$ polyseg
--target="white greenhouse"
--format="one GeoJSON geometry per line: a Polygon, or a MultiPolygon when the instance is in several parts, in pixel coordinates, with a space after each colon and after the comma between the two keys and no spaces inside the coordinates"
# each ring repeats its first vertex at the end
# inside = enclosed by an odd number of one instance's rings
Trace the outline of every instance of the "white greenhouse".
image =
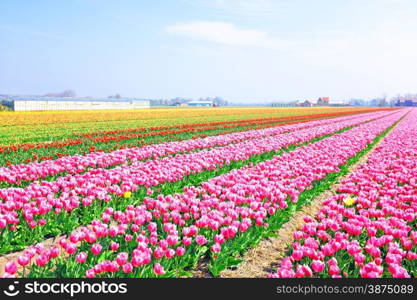
{"type": "Polygon", "coordinates": [[[69,110],[112,110],[135,109],[150,108],[150,100],[128,99],[103,99],[81,98],[62,98],[40,97],[35,99],[28,98],[16,99],[5,101],[2,103],[15,111],[46,111],[69,110]]]}

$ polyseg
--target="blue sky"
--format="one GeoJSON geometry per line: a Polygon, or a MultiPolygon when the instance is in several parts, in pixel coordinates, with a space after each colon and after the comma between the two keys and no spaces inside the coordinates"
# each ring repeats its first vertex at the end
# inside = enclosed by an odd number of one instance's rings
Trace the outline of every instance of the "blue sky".
{"type": "Polygon", "coordinates": [[[306,99],[327,96],[338,100],[356,97],[371,98],[386,94],[390,97],[400,93],[417,92],[416,76],[417,64],[417,1],[411,0],[160,0],[151,1],[131,0],[108,1],[103,0],[0,0],[0,93],[23,94],[41,94],[73,88],[80,96],[106,96],[116,93],[126,96],[145,98],[199,97],[220,96],[233,101],[261,101],[306,99]]]}

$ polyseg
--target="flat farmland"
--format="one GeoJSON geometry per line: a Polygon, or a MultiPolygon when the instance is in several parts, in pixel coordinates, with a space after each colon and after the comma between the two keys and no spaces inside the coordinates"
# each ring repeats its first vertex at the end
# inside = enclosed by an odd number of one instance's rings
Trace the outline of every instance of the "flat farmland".
{"type": "Polygon", "coordinates": [[[315,107],[310,108],[183,108],[116,111],[0,113],[2,144],[0,152],[0,275],[8,277],[223,277],[228,275],[242,277],[415,277],[417,253],[417,195],[416,191],[417,153],[415,142],[417,131],[417,109],[315,107]],[[281,249],[265,246],[264,240],[284,241],[281,249]],[[263,253],[255,261],[250,253],[263,253]]]}
{"type": "Polygon", "coordinates": [[[97,111],[74,111],[44,112],[0,112],[0,145],[7,145],[17,143],[26,143],[66,139],[79,134],[92,132],[134,128],[167,126],[185,124],[207,123],[214,122],[286,117],[345,112],[367,111],[369,108],[350,107],[346,108],[331,107],[309,108],[267,108],[263,107],[255,108],[220,108],[163,108],[131,110],[97,111]]]}

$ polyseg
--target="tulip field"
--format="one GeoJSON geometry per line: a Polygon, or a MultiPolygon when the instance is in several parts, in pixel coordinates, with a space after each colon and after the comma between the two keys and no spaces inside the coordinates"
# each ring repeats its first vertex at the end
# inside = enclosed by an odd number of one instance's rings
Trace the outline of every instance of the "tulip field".
{"type": "Polygon", "coordinates": [[[358,277],[371,278],[386,277],[405,278],[417,276],[417,232],[416,228],[417,198],[417,111],[415,110],[401,122],[370,156],[366,164],[362,165],[346,179],[342,181],[338,189],[338,194],[327,199],[315,218],[306,218],[304,226],[294,234],[295,242],[290,246],[291,252],[282,262],[277,272],[269,277],[358,277]]]}
{"type": "Polygon", "coordinates": [[[0,143],[0,277],[58,278],[155,277],[200,277],[202,269],[206,277],[219,277],[222,271],[238,266],[245,258],[245,254],[262,240],[272,236],[301,209],[337,184],[337,189],[331,197],[325,198],[313,217],[305,217],[280,261],[271,263],[279,266],[274,272],[266,271],[262,276],[271,278],[294,277],[417,277],[417,109],[352,108],[252,109],[223,108],[217,111],[192,110],[182,119],[177,116],[182,110],[162,111],[145,112],[146,118],[138,120],[135,113],[129,111],[127,119],[110,113],[96,114],[97,120],[84,120],[80,112],[53,112],[52,119],[62,120],[59,126],[47,119],[45,114],[37,113],[28,118],[8,112],[9,120],[0,112],[0,132],[6,132],[0,143]]]}

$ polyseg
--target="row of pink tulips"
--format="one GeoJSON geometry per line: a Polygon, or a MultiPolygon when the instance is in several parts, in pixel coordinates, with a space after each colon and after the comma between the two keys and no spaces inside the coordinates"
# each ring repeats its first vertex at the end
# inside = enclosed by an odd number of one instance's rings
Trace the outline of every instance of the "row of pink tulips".
{"type": "Polygon", "coordinates": [[[370,156],[367,162],[363,164],[345,180],[342,181],[338,189],[339,194],[325,200],[323,206],[314,218],[306,218],[304,227],[294,234],[295,241],[289,249],[293,252],[282,261],[281,265],[275,274],[271,274],[270,277],[361,277],[369,278],[380,277],[415,277],[417,273],[417,230],[416,226],[417,214],[417,112],[415,108],[384,140],[370,156]]]}
{"type": "Polygon", "coordinates": [[[6,182],[10,184],[19,184],[23,181],[28,182],[63,173],[72,174],[82,173],[89,168],[107,168],[119,165],[125,165],[146,159],[159,157],[201,149],[206,149],[236,143],[255,138],[266,137],[288,132],[292,132],[297,130],[315,127],[353,119],[375,118],[389,114],[393,112],[377,112],[364,115],[343,117],[332,119],[328,119],[297,124],[243,132],[234,133],[220,136],[213,136],[176,142],[170,142],[136,148],[122,149],[109,153],[95,152],[85,155],[79,155],[67,156],[54,160],[49,160],[24,164],[13,165],[9,167],[0,167],[0,182],[6,182]]]}
{"type": "MultiPolygon", "coordinates": [[[[228,165],[234,161],[248,160],[252,155],[275,151],[291,145],[296,145],[350,126],[356,125],[368,120],[370,115],[322,126],[318,126],[285,134],[250,140],[217,148],[145,161],[137,161],[128,166],[121,166],[111,169],[93,169],[83,174],[69,175],[61,177],[54,181],[33,182],[26,188],[8,188],[0,189],[0,198],[4,199],[0,204],[0,229],[7,227],[8,231],[15,231],[21,217],[33,228],[46,225],[48,218],[48,214],[56,215],[69,213],[75,209],[92,205],[96,201],[111,201],[113,196],[122,196],[127,192],[135,192],[141,187],[148,188],[166,182],[178,181],[188,175],[216,169],[228,165]]],[[[402,112],[398,112],[393,115],[386,116],[381,120],[390,120],[399,116],[402,112]]]]}
{"type": "Polygon", "coordinates": [[[23,253],[16,262],[10,262],[6,267],[5,277],[11,277],[16,275],[18,265],[26,267],[31,261],[35,262],[25,276],[67,276],[71,277],[136,276],[175,276],[179,270],[192,266],[209,248],[213,259],[221,253],[223,245],[231,242],[254,226],[261,228],[268,226],[268,217],[288,207],[288,201],[297,202],[299,194],[310,188],[313,182],[325,178],[327,174],[336,172],[340,166],[363,149],[386,129],[394,124],[405,113],[401,112],[391,116],[364,124],[344,132],[302,147],[251,167],[244,167],[211,179],[197,187],[185,187],[183,193],[165,196],[161,194],[154,198],[146,197],[143,204],[138,206],[128,206],[125,211],[116,211],[109,206],[101,216],[101,220],[95,220],[89,225],[74,231],[68,238],[60,240],[59,245],[46,249],[39,245],[30,248],[23,253]]]}

